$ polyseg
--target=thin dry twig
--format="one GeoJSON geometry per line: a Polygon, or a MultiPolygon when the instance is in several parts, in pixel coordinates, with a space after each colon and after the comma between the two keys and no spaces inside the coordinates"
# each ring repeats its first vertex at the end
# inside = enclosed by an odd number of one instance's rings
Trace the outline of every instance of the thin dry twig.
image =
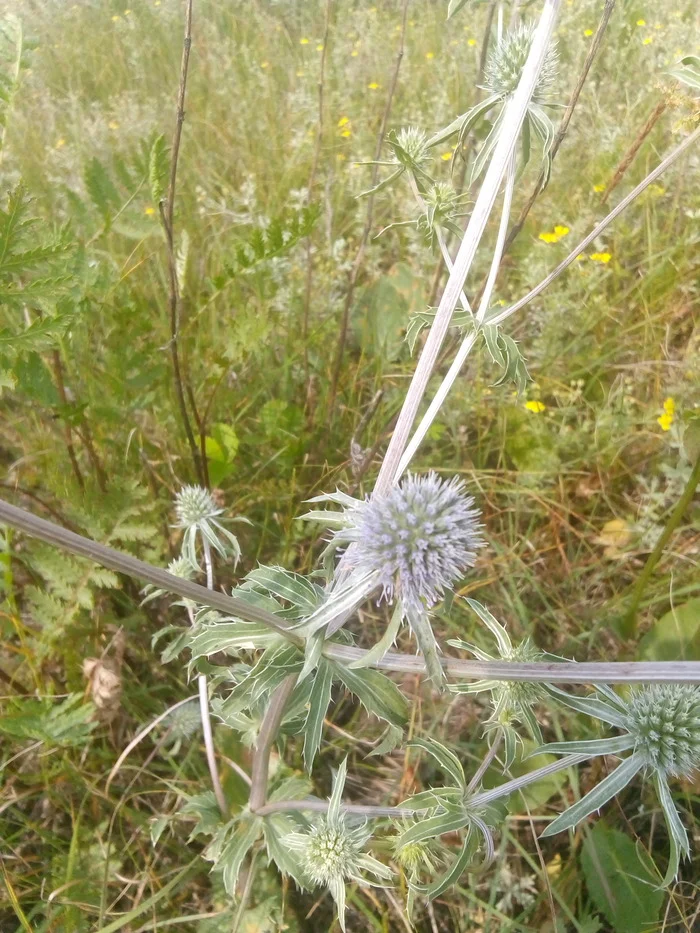
{"type": "MultiPolygon", "coordinates": [[[[340,325],[338,339],[330,384],[327,407],[329,419],[333,418],[339,380],[345,348],[354,293],[372,227],[375,195],[371,193],[367,199],[367,210],[365,224],[358,249],[350,271],[340,325]]],[[[387,128],[404,51],[408,8],[409,0],[403,0],[401,27],[398,49],[377,137],[374,156],[375,162],[379,159],[387,128]]],[[[374,165],[370,184],[372,188],[376,186],[378,179],[379,165],[374,165]]]]}
{"type": "Polygon", "coordinates": [[[184,35],[177,103],[176,121],[171,148],[171,160],[169,184],[166,199],[160,203],[160,214],[166,240],[168,265],[170,337],[169,345],[177,400],[181,418],[197,476],[201,484],[206,486],[203,462],[197,447],[186,404],[178,345],[181,301],[179,289],[174,238],[174,208],[176,192],[178,162],[185,112],[184,108],[186,92],[189,60],[192,38],[192,16],[193,0],[187,0],[186,6],[184,35]]]}
{"type": "Polygon", "coordinates": [[[601,199],[602,204],[606,203],[610,195],[617,187],[635,158],[644,141],[651,132],[667,108],[669,100],[664,95],[658,102],[652,111],[633,142],[621,160],[612,178],[608,183],[601,199]]]}

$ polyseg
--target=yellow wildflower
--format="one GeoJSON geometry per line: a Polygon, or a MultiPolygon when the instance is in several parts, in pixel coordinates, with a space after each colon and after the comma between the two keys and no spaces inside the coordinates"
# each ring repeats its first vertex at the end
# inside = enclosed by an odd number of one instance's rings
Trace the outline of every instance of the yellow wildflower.
{"type": "Polygon", "coordinates": [[[584,259],[586,258],[585,254],[581,253],[576,256],[576,261],[586,260],[584,259]]]}
{"type": "Polygon", "coordinates": [[[441,159],[444,161],[449,161],[452,157],[453,153],[451,151],[447,151],[449,152],[446,152],[441,155],[441,159]]]}
{"type": "Polygon", "coordinates": [[[639,27],[642,27],[646,25],[646,21],[642,18],[641,18],[636,21],[636,25],[639,27]]]}
{"type": "Polygon", "coordinates": [[[341,136],[345,138],[349,138],[352,134],[350,129],[348,128],[341,132],[341,136]]]}
{"type": "Polygon", "coordinates": [[[653,41],[653,37],[649,36],[642,40],[642,44],[646,46],[647,45],[651,44],[653,41]]]}
{"type": "Polygon", "coordinates": [[[675,400],[671,397],[667,397],[663,404],[664,413],[672,417],[675,413],[675,400]]]}
{"type": "Polygon", "coordinates": [[[151,216],[155,214],[155,208],[151,206],[149,206],[144,209],[144,214],[148,216],[151,216]]]}
{"type": "Polygon", "coordinates": [[[375,90],[379,88],[381,86],[376,82],[372,82],[367,85],[367,89],[375,90]]]}
{"type": "Polygon", "coordinates": [[[114,120],[110,120],[108,124],[109,129],[114,130],[118,129],[120,125],[118,121],[114,120]]]}
{"type": "Polygon", "coordinates": [[[470,47],[475,47],[477,44],[477,40],[474,38],[469,38],[467,41],[467,45],[470,47]]]}
{"type": "Polygon", "coordinates": [[[119,15],[114,15],[111,17],[112,21],[113,22],[119,22],[121,18],[119,15]]]}
{"type": "Polygon", "coordinates": [[[668,431],[671,427],[674,419],[672,415],[665,413],[657,418],[657,421],[663,431],[668,431]]]}
{"type": "Polygon", "coordinates": [[[611,253],[605,252],[597,252],[589,255],[589,259],[593,261],[598,262],[605,264],[609,263],[612,257],[611,253]]]}
{"type": "Polygon", "coordinates": [[[337,125],[340,129],[341,128],[346,125],[350,122],[349,118],[346,116],[342,116],[338,121],[337,125]]]}
{"type": "Polygon", "coordinates": [[[434,53],[432,52],[427,52],[425,56],[427,60],[432,60],[434,57],[434,53]]]}
{"type": "Polygon", "coordinates": [[[595,184],[593,187],[594,192],[598,193],[602,193],[605,190],[606,186],[605,184],[595,184]]]}
{"type": "Polygon", "coordinates": [[[540,413],[544,411],[546,407],[541,401],[537,400],[531,400],[523,404],[524,408],[529,411],[535,413],[540,413]]]}
{"type": "Polygon", "coordinates": [[[550,232],[543,232],[539,234],[539,239],[546,243],[553,243],[557,242],[559,238],[556,233],[550,232]]]}
{"type": "Polygon", "coordinates": [[[321,43],[319,43],[316,47],[316,51],[323,51],[324,47],[325,46],[321,43]]]}
{"type": "Polygon", "coordinates": [[[58,149],[62,148],[65,144],[65,139],[63,138],[59,138],[56,142],[55,147],[58,149]]]}
{"type": "Polygon", "coordinates": [[[584,34],[585,37],[589,37],[593,35],[593,30],[591,29],[585,29],[583,34],[584,34]]]}
{"type": "Polygon", "coordinates": [[[261,61],[260,67],[263,69],[265,69],[269,67],[269,62],[267,61],[263,61],[262,63],[261,61]]]}
{"type": "Polygon", "coordinates": [[[358,55],[359,54],[357,49],[353,49],[351,52],[351,57],[357,57],[358,55]]]}
{"type": "Polygon", "coordinates": [[[301,45],[308,45],[310,40],[308,38],[302,37],[299,41],[301,45]]]}
{"type": "Polygon", "coordinates": [[[555,225],[554,232],[557,237],[560,238],[567,235],[570,232],[568,227],[563,225],[555,225]]]}

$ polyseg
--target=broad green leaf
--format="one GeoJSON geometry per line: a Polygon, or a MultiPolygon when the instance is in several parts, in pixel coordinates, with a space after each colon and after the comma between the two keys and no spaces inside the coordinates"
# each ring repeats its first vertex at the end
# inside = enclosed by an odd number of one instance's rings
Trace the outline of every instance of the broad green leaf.
{"type": "Polygon", "coordinates": [[[369,712],[398,727],[403,728],[408,718],[408,708],[407,703],[403,695],[389,678],[374,669],[352,670],[334,662],[329,662],[333,665],[334,676],[344,684],[348,690],[356,696],[369,712]]]}
{"type": "Polygon", "coordinates": [[[333,676],[332,666],[327,662],[322,660],[317,669],[309,701],[309,707],[304,727],[304,746],[303,751],[306,770],[310,773],[321,742],[324,719],[326,715],[330,701],[333,676]]]}
{"type": "Polygon", "coordinates": [[[641,639],[638,652],[639,657],[645,660],[660,661],[683,660],[696,661],[700,660],[700,598],[694,598],[683,604],[672,609],[655,622],[651,629],[641,639]]]}
{"type": "Polygon", "coordinates": [[[581,863],[589,895],[599,910],[605,915],[615,933],[639,933],[652,929],[657,921],[665,894],[657,888],[655,879],[649,864],[641,859],[638,849],[625,834],[598,823],[586,837],[581,854],[581,863]]]}

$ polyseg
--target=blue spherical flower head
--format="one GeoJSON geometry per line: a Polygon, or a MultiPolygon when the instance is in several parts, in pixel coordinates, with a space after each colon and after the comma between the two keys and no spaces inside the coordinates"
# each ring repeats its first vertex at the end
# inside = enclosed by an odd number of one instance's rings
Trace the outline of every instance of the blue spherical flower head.
{"type": "Polygon", "coordinates": [[[455,478],[445,481],[432,472],[424,476],[409,475],[386,495],[369,499],[355,507],[350,537],[355,543],[352,560],[360,570],[379,570],[385,596],[390,599],[396,594],[402,601],[407,611],[422,611],[435,605],[475,561],[476,551],[484,545],[478,520],[480,512],[472,507],[475,499],[466,495],[463,482],[455,478]]]}

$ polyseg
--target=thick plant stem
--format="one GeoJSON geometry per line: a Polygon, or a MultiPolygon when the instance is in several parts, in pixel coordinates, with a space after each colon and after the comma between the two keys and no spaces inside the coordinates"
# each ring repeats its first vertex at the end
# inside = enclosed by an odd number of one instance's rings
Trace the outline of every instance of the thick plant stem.
{"type": "MultiPolygon", "coordinates": [[[[166,591],[219,611],[227,617],[259,625],[277,632],[302,649],[305,641],[282,620],[266,610],[240,599],[196,584],[87,538],[0,500],[0,521],[71,553],[156,586],[166,591]]],[[[700,662],[530,662],[526,663],[470,661],[443,657],[442,662],[448,674],[455,678],[529,681],[549,683],[700,682],[700,662]]],[[[422,658],[388,651],[382,658],[371,666],[383,670],[421,675],[425,669],[422,658]]],[[[343,665],[362,659],[366,652],[361,649],[328,641],[324,647],[324,656],[343,665]]],[[[256,627],[251,624],[250,639],[255,640],[256,627]]]]}
{"type": "Polygon", "coordinates": [[[254,813],[259,813],[267,798],[267,789],[270,757],[272,746],[282,720],[286,706],[298,680],[298,674],[291,674],[285,678],[275,690],[272,695],[260,729],[255,749],[251,774],[251,788],[249,800],[249,809],[254,813]]]}
{"type": "Polygon", "coordinates": [[[518,86],[504,111],[502,129],[472,213],[451,273],[440,301],[436,315],[419,360],[375,485],[374,495],[384,495],[394,482],[398,466],[455,308],[495,201],[517,140],[548,49],[561,0],[546,0],[518,86]]]}
{"type": "Polygon", "coordinates": [[[636,631],[637,623],[637,613],[647,585],[660,559],[664,549],[684,515],[693,498],[700,479],[700,455],[698,457],[682,494],[653,550],[650,554],[636,583],[631,600],[631,604],[622,621],[620,628],[621,634],[627,638],[633,637],[636,631]]]}
{"type": "Polygon", "coordinates": [[[170,175],[167,197],[160,205],[161,218],[166,240],[168,263],[170,339],[169,343],[177,401],[181,419],[197,476],[201,485],[206,486],[201,460],[188,414],[179,353],[180,298],[174,237],[174,207],[176,191],[178,160],[185,113],[184,109],[190,52],[192,39],[192,14],[193,0],[187,0],[185,16],[185,25],[177,104],[176,123],[172,141],[170,175]]]}
{"type": "MultiPolygon", "coordinates": [[[[198,684],[200,711],[205,747],[206,757],[215,796],[223,817],[228,817],[229,810],[220,780],[217,766],[209,704],[208,688],[206,675],[200,674],[198,678],[198,684]]],[[[214,589],[212,556],[210,546],[207,540],[203,536],[202,540],[208,590],[214,589]]]]}

